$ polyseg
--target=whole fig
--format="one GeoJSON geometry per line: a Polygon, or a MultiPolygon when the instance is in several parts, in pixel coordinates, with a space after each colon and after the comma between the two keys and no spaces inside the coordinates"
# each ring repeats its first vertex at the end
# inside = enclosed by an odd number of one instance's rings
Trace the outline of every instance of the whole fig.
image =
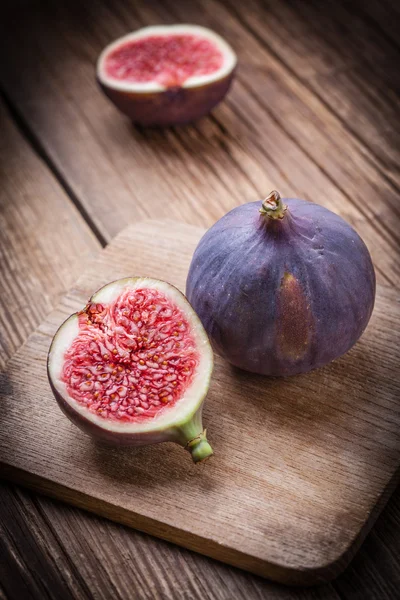
{"type": "Polygon", "coordinates": [[[373,309],[375,294],[375,273],[368,249],[354,229],[339,216],[317,204],[299,199],[282,199],[275,190],[264,201],[248,203],[233,209],[210,228],[203,237],[194,253],[187,280],[186,295],[204,325],[215,351],[234,365],[251,372],[274,376],[284,376],[303,373],[326,364],[348,351],[360,337],[367,325],[373,309]]]}

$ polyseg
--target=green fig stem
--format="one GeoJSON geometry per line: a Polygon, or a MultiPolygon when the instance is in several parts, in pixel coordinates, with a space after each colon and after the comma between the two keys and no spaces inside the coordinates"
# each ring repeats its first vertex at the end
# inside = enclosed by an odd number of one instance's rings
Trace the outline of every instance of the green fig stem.
{"type": "Polygon", "coordinates": [[[206,433],[206,429],[203,429],[202,422],[202,411],[200,406],[200,409],[186,421],[179,424],[174,433],[174,441],[182,446],[189,451],[195,463],[203,461],[210,457],[213,453],[213,450],[207,440],[206,433]]]}
{"type": "Polygon", "coordinates": [[[262,206],[259,211],[262,215],[272,219],[283,219],[287,210],[287,206],[283,204],[280,194],[274,189],[263,201],[262,206]]]}
{"type": "Polygon", "coordinates": [[[185,448],[191,453],[193,461],[196,463],[201,462],[207,459],[213,455],[213,451],[210,445],[207,440],[206,435],[206,429],[197,436],[191,440],[187,442],[185,448]]]}

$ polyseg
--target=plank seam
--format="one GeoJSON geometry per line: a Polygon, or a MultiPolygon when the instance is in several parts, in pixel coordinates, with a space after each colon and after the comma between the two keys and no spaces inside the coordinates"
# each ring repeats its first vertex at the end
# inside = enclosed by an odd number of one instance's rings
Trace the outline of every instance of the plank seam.
{"type": "Polygon", "coordinates": [[[297,75],[287,62],[282,59],[271,47],[247,22],[242,19],[236,8],[232,6],[229,0],[229,5],[226,4],[226,0],[219,0],[223,5],[236,19],[254,38],[262,47],[277,60],[290,75],[294,79],[306,88],[309,92],[315,96],[328,111],[332,115],[342,124],[344,128],[368,153],[363,155],[369,164],[377,170],[381,176],[396,193],[400,193],[400,187],[386,174],[383,162],[375,152],[354,130],[326,101],[323,97],[308,84],[304,79],[297,75]],[[369,155],[375,159],[373,161],[369,155]]]}
{"type": "Polygon", "coordinates": [[[361,16],[365,23],[379,33],[385,41],[391,45],[395,50],[400,51],[400,45],[396,43],[395,39],[383,28],[379,22],[375,20],[364,10],[362,5],[358,4],[356,11],[353,9],[352,2],[344,1],[342,5],[343,5],[350,14],[355,15],[361,16]]]}
{"type": "Polygon", "coordinates": [[[109,242],[102,233],[92,218],[89,214],[72,188],[48,154],[39,138],[33,131],[18,109],[13,104],[11,100],[2,87],[0,90],[0,98],[2,99],[10,117],[24,138],[36,154],[42,161],[49,170],[55,179],[76,208],[100,244],[104,248],[109,242]]]}
{"type": "MultiPolygon", "coordinates": [[[[88,598],[92,597],[90,590],[84,578],[76,567],[65,547],[61,539],[41,505],[41,500],[40,496],[36,495],[31,497],[32,502],[40,515],[44,521],[59,547],[68,566],[78,582],[81,587],[86,593],[88,598]]],[[[52,500],[53,504],[57,501],[52,500]]]]}
{"type": "MultiPolygon", "coordinates": [[[[21,565],[23,570],[28,574],[29,574],[33,581],[35,582],[36,588],[40,593],[45,593],[47,600],[52,600],[49,594],[48,585],[48,581],[37,580],[35,571],[31,567],[28,561],[25,561],[22,554],[19,546],[18,541],[11,530],[7,526],[7,522],[3,522],[3,528],[7,533],[11,542],[15,555],[20,559],[17,561],[17,566],[21,572],[21,565]]],[[[14,484],[13,489],[14,487],[13,493],[17,498],[17,502],[15,502],[15,505],[19,504],[23,511],[25,512],[25,507],[18,493],[18,489],[14,484]]],[[[34,529],[30,529],[31,533],[34,529]]]]}

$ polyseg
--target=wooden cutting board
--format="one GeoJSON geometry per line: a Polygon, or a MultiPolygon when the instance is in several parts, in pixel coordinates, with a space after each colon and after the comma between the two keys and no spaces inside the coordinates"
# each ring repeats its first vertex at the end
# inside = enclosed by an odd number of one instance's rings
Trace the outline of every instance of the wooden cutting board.
{"type": "Polygon", "coordinates": [[[285,379],[265,378],[240,372],[218,358],[204,413],[204,422],[216,455],[203,465],[193,465],[188,454],[172,443],[137,449],[112,449],[99,445],[73,426],[60,411],[51,394],[46,375],[46,355],[54,331],[69,314],[83,307],[90,295],[107,281],[131,275],[145,275],[167,279],[184,291],[186,275],[193,250],[203,232],[198,228],[166,221],[146,221],[127,228],[101,254],[54,311],[13,358],[1,382],[0,443],[3,476],[57,498],[228,563],[283,582],[309,584],[331,579],[345,567],[395,485],[400,459],[400,399],[399,304],[392,289],[378,288],[376,306],[370,325],[360,342],[345,356],[317,372],[285,379]]]}

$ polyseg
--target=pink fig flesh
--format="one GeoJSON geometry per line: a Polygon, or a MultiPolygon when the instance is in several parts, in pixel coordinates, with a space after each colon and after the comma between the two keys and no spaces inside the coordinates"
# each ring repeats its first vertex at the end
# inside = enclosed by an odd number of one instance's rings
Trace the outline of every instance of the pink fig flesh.
{"type": "Polygon", "coordinates": [[[221,68],[223,61],[223,56],[220,50],[209,40],[195,35],[185,34],[159,36],[155,35],[123,43],[108,55],[105,62],[105,68],[107,75],[117,80],[135,82],[143,82],[156,81],[166,87],[176,87],[182,85],[189,77],[209,75],[221,68]]]}

